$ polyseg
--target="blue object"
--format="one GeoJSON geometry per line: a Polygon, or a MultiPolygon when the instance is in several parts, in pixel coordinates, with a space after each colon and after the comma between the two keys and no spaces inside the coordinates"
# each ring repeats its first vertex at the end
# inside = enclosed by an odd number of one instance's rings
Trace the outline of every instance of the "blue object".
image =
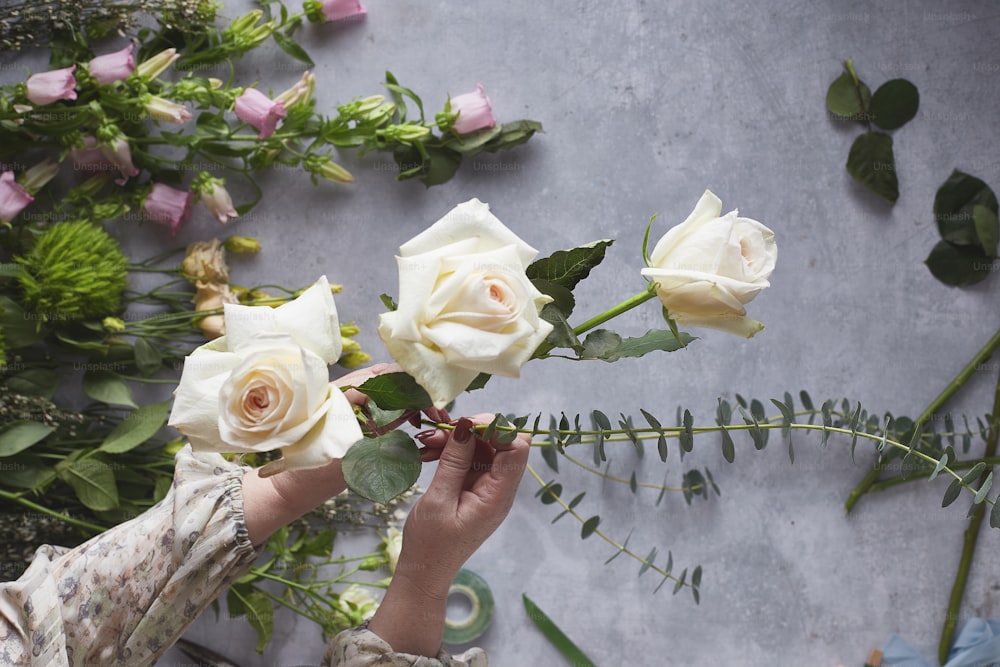
{"type": "MultiPolygon", "coordinates": [[[[1000,621],[992,619],[988,620],[973,618],[966,622],[951,648],[948,661],[943,667],[987,667],[995,664],[1000,666],[1000,621]]],[[[935,667],[937,663],[926,660],[897,635],[891,635],[884,648],[882,665],[886,667],[935,667]]]]}

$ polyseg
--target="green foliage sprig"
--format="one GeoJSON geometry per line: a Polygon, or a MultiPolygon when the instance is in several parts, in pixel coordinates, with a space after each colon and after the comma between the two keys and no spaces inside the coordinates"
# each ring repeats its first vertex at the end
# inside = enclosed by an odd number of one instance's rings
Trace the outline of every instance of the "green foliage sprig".
{"type": "Polygon", "coordinates": [[[866,128],[866,132],[855,139],[851,147],[846,165],[848,173],[857,181],[890,204],[894,204],[899,196],[899,190],[892,135],[875,130],[873,126],[886,131],[899,129],[915,116],[919,107],[919,94],[916,87],[906,79],[895,79],[885,82],[872,94],[869,87],[859,78],[852,62],[849,58],[844,63],[844,72],[829,87],[826,98],[827,109],[838,119],[858,122],[866,128]]]}

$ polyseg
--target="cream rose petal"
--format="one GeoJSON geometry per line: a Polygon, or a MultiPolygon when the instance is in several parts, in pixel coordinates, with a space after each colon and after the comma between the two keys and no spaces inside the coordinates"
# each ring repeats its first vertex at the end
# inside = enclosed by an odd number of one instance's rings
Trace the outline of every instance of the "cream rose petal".
{"type": "Polygon", "coordinates": [[[328,370],[324,361],[312,352],[297,345],[293,337],[286,334],[262,334],[244,343],[240,350],[241,363],[230,372],[218,395],[219,434],[228,447],[256,445],[258,450],[286,447],[299,441],[322,417],[321,407],[328,396],[328,370]],[[253,386],[268,394],[271,404],[263,418],[255,419],[244,407],[246,393],[253,386]]]}
{"type": "Polygon", "coordinates": [[[406,257],[428,252],[432,252],[456,242],[466,242],[470,239],[475,239],[477,251],[486,251],[509,245],[514,246],[523,266],[527,266],[539,252],[523,241],[490,212],[489,205],[474,198],[455,207],[429,228],[400,247],[400,255],[406,257]]]}
{"type": "Polygon", "coordinates": [[[693,210],[683,222],[669,229],[659,241],[650,256],[651,264],[660,265],[673,249],[679,245],[703,225],[721,216],[722,204],[720,199],[707,188],[693,210]]]}
{"type": "Polygon", "coordinates": [[[287,333],[293,337],[298,344],[316,354],[328,364],[336,363],[342,351],[342,347],[337,310],[326,276],[322,276],[318,281],[295,299],[276,308],[267,308],[229,304],[225,306],[226,329],[231,350],[238,351],[243,344],[263,332],[287,333]]]}
{"type": "Polygon", "coordinates": [[[178,386],[174,393],[175,397],[168,423],[186,436],[196,450],[221,452],[232,451],[224,447],[219,434],[218,421],[218,396],[231,370],[239,364],[239,356],[225,351],[225,338],[221,337],[200,347],[187,357],[178,386]]]}
{"type": "Polygon", "coordinates": [[[285,470],[314,468],[326,465],[334,459],[342,458],[355,443],[362,439],[363,434],[352,406],[343,393],[335,384],[329,383],[326,401],[317,412],[321,417],[305,435],[295,443],[282,449],[282,459],[276,462],[285,470]]]}

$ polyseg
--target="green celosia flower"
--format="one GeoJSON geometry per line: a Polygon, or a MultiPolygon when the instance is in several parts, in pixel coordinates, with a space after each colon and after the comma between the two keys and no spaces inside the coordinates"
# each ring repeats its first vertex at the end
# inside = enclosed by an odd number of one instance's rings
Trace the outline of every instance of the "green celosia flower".
{"type": "Polygon", "coordinates": [[[15,259],[27,269],[19,275],[26,308],[42,320],[77,320],[108,315],[119,311],[122,294],[126,286],[127,260],[118,242],[109,236],[100,226],[81,221],[57,223],[41,234],[25,256],[15,259]]]}

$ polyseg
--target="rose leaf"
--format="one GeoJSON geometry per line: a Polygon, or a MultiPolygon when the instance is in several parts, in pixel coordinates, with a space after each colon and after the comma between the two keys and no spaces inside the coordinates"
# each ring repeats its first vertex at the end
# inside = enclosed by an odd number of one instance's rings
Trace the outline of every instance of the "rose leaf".
{"type": "Polygon", "coordinates": [[[122,405],[137,408],[138,406],[133,400],[130,388],[125,380],[113,372],[100,370],[90,370],[83,377],[83,392],[89,397],[95,400],[113,405],[122,405]]]}
{"type": "Polygon", "coordinates": [[[997,199],[994,193],[982,180],[960,171],[955,170],[937,191],[934,201],[934,215],[942,239],[960,245],[973,245],[978,246],[988,253],[989,249],[982,245],[975,218],[975,207],[979,205],[984,206],[995,214],[998,209],[997,199]]]}
{"type": "Polygon", "coordinates": [[[933,275],[941,282],[950,286],[962,287],[979,283],[987,277],[992,269],[992,259],[987,257],[977,246],[959,245],[946,241],[940,241],[934,247],[925,262],[933,275]]]}
{"type": "Polygon", "coordinates": [[[343,458],[342,467],[345,480],[349,488],[355,493],[369,500],[385,504],[408,489],[417,481],[421,468],[421,461],[418,447],[410,436],[403,432],[396,430],[374,438],[365,438],[353,446],[343,458]]]}
{"type": "Polygon", "coordinates": [[[600,240],[568,250],[555,251],[551,256],[537,260],[527,267],[526,272],[528,278],[532,280],[544,280],[572,290],[576,284],[587,277],[592,269],[603,261],[606,249],[613,244],[613,240],[600,240]]]}
{"type": "Polygon", "coordinates": [[[357,388],[384,410],[413,409],[423,409],[431,406],[432,402],[426,391],[418,384],[414,378],[406,373],[399,372],[380,375],[369,379],[357,388]]]}
{"type": "Polygon", "coordinates": [[[870,89],[862,82],[858,81],[857,86],[850,73],[845,72],[829,86],[826,98],[826,104],[829,111],[833,114],[849,120],[865,121],[868,105],[871,98],[870,89]]]}
{"type": "Polygon", "coordinates": [[[998,217],[997,213],[986,206],[976,204],[973,208],[973,216],[979,244],[987,256],[992,257],[997,257],[997,245],[1000,240],[1000,229],[998,229],[998,217]]]}
{"type": "Polygon", "coordinates": [[[895,203],[899,196],[891,136],[877,132],[867,132],[857,137],[851,147],[846,167],[850,175],[867,188],[891,204],[895,203]]]}
{"type": "Polygon", "coordinates": [[[886,130],[895,130],[914,118],[919,107],[919,94],[915,85],[905,79],[894,79],[885,83],[877,89],[871,99],[870,108],[873,122],[879,127],[886,130]]]}

